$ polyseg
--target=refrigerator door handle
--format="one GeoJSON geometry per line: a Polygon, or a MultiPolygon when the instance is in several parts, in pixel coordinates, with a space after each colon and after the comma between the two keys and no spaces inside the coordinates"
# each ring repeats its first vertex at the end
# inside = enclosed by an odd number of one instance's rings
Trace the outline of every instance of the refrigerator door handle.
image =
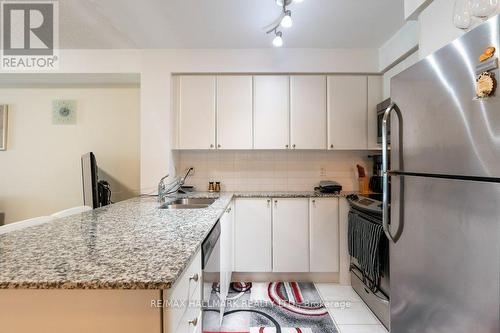
{"type": "MultiPolygon", "coordinates": [[[[383,229],[385,234],[389,240],[395,243],[399,237],[392,235],[389,225],[389,176],[390,170],[388,170],[388,156],[389,152],[388,145],[388,123],[392,111],[395,111],[398,118],[399,132],[399,169],[403,172],[403,153],[402,146],[403,131],[402,116],[400,111],[396,104],[392,103],[384,112],[382,124],[382,162],[383,184],[383,229]]],[[[403,176],[401,177],[401,182],[403,182],[403,176]]],[[[401,189],[403,189],[403,183],[401,185],[401,189]]],[[[403,198],[401,197],[401,207],[403,198]]]]}

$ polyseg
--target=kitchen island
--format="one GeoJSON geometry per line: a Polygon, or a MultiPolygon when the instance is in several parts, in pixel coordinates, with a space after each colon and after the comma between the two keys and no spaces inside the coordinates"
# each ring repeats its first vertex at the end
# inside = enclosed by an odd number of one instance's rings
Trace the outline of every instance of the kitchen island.
{"type": "MultiPolygon", "coordinates": [[[[71,332],[179,332],[173,328],[187,310],[180,308],[164,308],[165,302],[169,300],[190,298],[201,289],[199,280],[194,281],[192,277],[201,273],[201,244],[212,228],[223,214],[233,198],[285,198],[336,197],[312,192],[241,192],[220,194],[202,193],[192,194],[188,197],[210,197],[218,199],[206,209],[160,209],[156,197],[139,197],[88,212],[58,219],[48,223],[0,235],[0,321],[4,332],[67,332],[69,327],[71,332]]],[[[194,327],[188,326],[185,331],[194,331],[194,327]]],[[[187,323],[196,317],[182,319],[187,323]]],[[[199,309],[189,315],[198,315],[199,309]]]]}
{"type": "MultiPolygon", "coordinates": [[[[88,212],[58,219],[48,223],[0,235],[0,331],[8,333],[29,332],[162,332],[163,321],[171,320],[169,316],[175,317],[175,308],[166,316],[161,302],[167,299],[192,261],[199,258],[200,245],[230,203],[232,195],[221,194],[209,208],[177,210],[160,209],[155,197],[139,197],[88,212]]],[[[209,197],[214,195],[202,193],[196,196],[209,197]]]]}

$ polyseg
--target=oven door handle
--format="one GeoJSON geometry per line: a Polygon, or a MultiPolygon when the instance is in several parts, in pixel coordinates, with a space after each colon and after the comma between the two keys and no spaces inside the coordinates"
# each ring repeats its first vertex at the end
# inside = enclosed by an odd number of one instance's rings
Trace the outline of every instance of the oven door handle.
{"type": "MultiPolygon", "coordinates": [[[[382,218],[383,222],[383,230],[388,239],[392,242],[396,243],[400,235],[393,236],[389,224],[389,175],[391,172],[388,168],[389,149],[388,144],[388,125],[392,111],[395,111],[398,118],[399,132],[398,138],[399,144],[399,167],[402,172],[404,170],[403,165],[403,121],[401,111],[394,102],[384,112],[382,123],[382,163],[383,185],[383,198],[382,202],[383,208],[382,218]]],[[[401,177],[400,194],[400,207],[402,212],[404,188],[403,183],[405,177],[401,177]]],[[[400,213],[400,219],[404,218],[400,213]]]]}

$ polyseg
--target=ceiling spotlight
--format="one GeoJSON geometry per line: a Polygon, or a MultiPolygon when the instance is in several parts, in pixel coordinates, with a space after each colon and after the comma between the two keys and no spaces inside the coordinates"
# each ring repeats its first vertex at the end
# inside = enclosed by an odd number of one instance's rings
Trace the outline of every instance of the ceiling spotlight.
{"type": "MultiPolygon", "coordinates": [[[[283,5],[287,6],[291,4],[293,0],[285,0],[285,2],[284,4],[284,0],[276,0],[276,4],[281,7],[283,7],[283,5]]],[[[296,1],[298,0],[294,0],[296,1]]]]}
{"type": "Polygon", "coordinates": [[[291,11],[287,10],[285,13],[285,15],[282,19],[280,25],[284,28],[288,28],[292,27],[293,23],[293,21],[291,17],[291,11]]]}
{"type": "Polygon", "coordinates": [[[276,35],[272,42],[274,47],[282,47],[283,45],[283,43],[282,32],[278,31],[276,31],[275,34],[276,35]]]}

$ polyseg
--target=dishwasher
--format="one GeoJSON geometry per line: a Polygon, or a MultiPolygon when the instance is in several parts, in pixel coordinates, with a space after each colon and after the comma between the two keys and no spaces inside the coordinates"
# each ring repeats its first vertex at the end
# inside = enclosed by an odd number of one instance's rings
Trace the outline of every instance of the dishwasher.
{"type": "Polygon", "coordinates": [[[221,230],[220,221],[217,222],[208,235],[202,244],[202,283],[202,325],[203,331],[211,331],[220,327],[224,311],[225,305],[220,296],[221,266],[220,253],[220,240],[221,230]]]}

